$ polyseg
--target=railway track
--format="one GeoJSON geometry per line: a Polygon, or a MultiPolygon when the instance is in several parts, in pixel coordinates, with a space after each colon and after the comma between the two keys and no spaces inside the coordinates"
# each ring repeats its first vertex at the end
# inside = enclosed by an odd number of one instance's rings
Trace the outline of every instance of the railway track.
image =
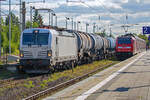
{"type": "Polygon", "coordinates": [[[10,87],[14,86],[18,84],[24,83],[26,81],[40,78],[43,76],[38,76],[29,78],[22,76],[18,77],[2,80],[0,82],[0,88],[7,87],[9,86],[10,87]]]}
{"type": "Polygon", "coordinates": [[[11,79],[0,80],[0,86],[6,83],[10,82],[14,80],[14,78],[9,78],[11,79]]]}
{"type": "Polygon", "coordinates": [[[47,89],[38,93],[23,99],[24,100],[36,100],[45,96],[49,94],[51,94],[61,89],[65,88],[78,82],[94,74],[99,71],[104,69],[116,63],[111,63],[109,64],[108,64],[102,67],[98,68],[95,70],[90,72],[78,77],[65,82],[57,85],[53,87],[47,89]]]}

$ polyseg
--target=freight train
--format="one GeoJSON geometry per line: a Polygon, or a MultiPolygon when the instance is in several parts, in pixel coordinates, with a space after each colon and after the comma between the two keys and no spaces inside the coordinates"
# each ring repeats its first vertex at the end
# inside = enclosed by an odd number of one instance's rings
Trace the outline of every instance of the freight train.
{"type": "Polygon", "coordinates": [[[115,39],[111,37],[105,38],[102,37],[96,34],[91,33],[78,32],[80,31],[64,30],[49,29],[39,28],[29,28],[31,29],[26,29],[21,33],[20,44],[20,63],[21,67],[19,67],[19,70],[23,70],[27,73],[48,73],[51,68],[56,69],[67,69],[72,68],[79,64],[89,63],[95,60],[105,59],[106,58],[111,55],[115,54],[115,39]]]}
{"type": "Polygon", "coordinates": [[[143,51],[144,50],[146,50],[146,44],[145,40],[142,39],[132,34],[127,34],[125,35],[124,35],[117,37],[116,42],[116,55],[118,59],[124,59],[132,56],[143,51]]]}

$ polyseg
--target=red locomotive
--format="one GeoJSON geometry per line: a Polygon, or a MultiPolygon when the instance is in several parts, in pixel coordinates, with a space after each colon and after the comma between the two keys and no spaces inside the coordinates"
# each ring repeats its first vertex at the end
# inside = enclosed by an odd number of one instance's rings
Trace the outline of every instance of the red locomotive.
{"type": "Polygon", "coordinates": [[[146,44],[145,40],[142,39],[138,37],[133,35],[134,34],[127,34],[122,36],[121,36],[116,39],[116,55],[118,59],[122,59],[133,56],[134,55],[140,52],[141,52],[146,49],[146,44]]]}

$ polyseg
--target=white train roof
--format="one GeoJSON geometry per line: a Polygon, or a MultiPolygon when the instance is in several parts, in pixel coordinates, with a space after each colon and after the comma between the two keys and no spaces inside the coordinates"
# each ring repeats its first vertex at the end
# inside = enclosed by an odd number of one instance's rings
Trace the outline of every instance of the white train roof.
{"type": "Polygon", "coordinates": [[[39,28],[28,28],[30,29],[26,29],[22,32],[25,33],[33,33],[33,31],[37,31],[36,30],[40,32],[38,33],[49,33],[53,34],[58,35],[70,36],[74,36],[74,34],[72,33],[70,33],[66,31],[58,31],[53,29],[49,29],[39,28]]]}
{"type": "Polygon", "coordinates": [[[53,29],[49,29],[39,28],[28,28],[30,29],[26,29],[22,32],[25,33],[33,33],[33,31],[37,31],[36,30],[40,32],[38,33],[45,33],[58,34],[56,35],[60,34],[55,30],[53,29]]]}

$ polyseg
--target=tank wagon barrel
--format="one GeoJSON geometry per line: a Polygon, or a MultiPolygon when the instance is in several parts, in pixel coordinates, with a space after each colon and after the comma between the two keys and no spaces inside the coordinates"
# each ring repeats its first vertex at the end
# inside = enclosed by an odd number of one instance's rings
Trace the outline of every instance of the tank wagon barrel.
{"type": "Polygon", "coordinates": [[[112,50],[114,50],[116,46],[116,40],[114,38],[110,37],[107,38],[109,42],[109,46],[111,47],[108,47],[112,50]]]}

